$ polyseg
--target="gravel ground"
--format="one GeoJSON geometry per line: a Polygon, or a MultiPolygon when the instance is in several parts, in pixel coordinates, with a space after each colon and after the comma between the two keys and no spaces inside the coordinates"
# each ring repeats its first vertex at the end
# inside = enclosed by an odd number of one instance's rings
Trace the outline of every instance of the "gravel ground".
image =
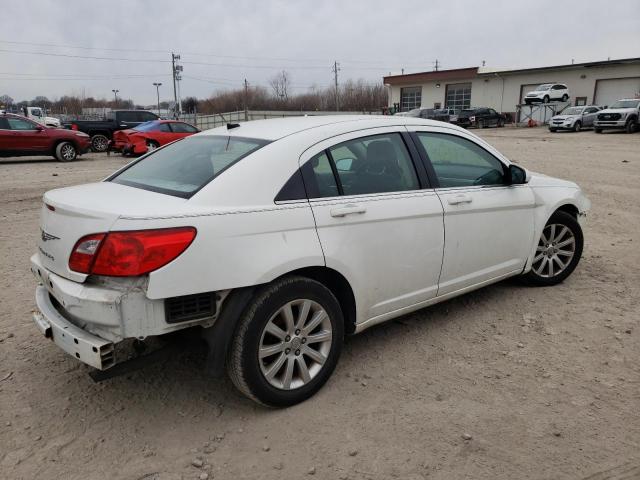
{"type": "Polygon", "coordinates": [[[208,379],[198,368],[198,355],[185,355],[132,374],[95,385],[87,375],[88,369],[42,337],[31,322],[35,282],[29,272],[28,258],[35,249],[42,193],[49,189],[101,179],[125,162],[119,157],[91,154],[71,164],[40,160],[0,161],[0,259],[0,477],[10,479],[205,479],[270,479],[307,477],[329,479],[640,479],[640,326],[638,322],[640,290],[640,134],[550,133],[543,129],[485,129],[479,133],[515,161],[533,170],[579,182],[594,203],[587,225],[584,258],[573,275],[559,287],[529,288],[509,280],[380,326],[348,340],[340,364],[329,383],[311,401],[282,411],[261,408],[237,393],[228,380],[208,379]]]}

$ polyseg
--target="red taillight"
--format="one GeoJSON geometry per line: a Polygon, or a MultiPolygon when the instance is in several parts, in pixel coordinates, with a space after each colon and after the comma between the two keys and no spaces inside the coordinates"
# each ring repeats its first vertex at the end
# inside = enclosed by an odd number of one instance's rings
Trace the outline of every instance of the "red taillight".
{"type": "Polygon", "coordinates": [[[155,270],[167,264],[184,252],[196,236],[196,229],[192,227],[180,227],[163,229],[117,232],[110,232],[106,234],[95,234],[84,237],[78,241],[71,255],[69,262],[69,269],[83,273],[110,276],[139,276],[155,270]],[[93,248],[91,253],[85,253],[81,250],[89,250],[93,248]]]}

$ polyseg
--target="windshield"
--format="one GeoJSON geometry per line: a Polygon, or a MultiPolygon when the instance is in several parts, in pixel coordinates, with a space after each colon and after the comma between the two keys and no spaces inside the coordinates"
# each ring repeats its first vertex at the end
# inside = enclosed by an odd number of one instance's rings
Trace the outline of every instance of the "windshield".
{"type": "Polygon", "coordinates": [[[608,107],[609,109],[630,108],[636,108],[640,104],[640,100],[618,100],[612,104],[608,107]]]}
{"type": "Polygon", "coordinates": [[[189,198],[229,167],[246,156],[270,142],[264,140],[225,136],[196,136],[176,142],[143,157],[120,173],[113,176],[107,180],[116,183],[184,198],[189,198]]]}
{"type": "Polygon", "coordinates": [[[137,126],[132,130],[134,130],[142,132],[147,132],[157,130],[160,124],[156,121],[150,121],[141,124],[137,126]]]}
{"type": "Polygon", "coordinates": [[[584,109],[584,107],[571,107],[560,113],[563,115],[578,115],[582,113],[584,109]]]}
{"type": "Polygon", "coordinates": [[[545,91],[550,89],[551,88],[551,84],[544,84],[540,85],[534,90],[539,91],[545,91]]]}

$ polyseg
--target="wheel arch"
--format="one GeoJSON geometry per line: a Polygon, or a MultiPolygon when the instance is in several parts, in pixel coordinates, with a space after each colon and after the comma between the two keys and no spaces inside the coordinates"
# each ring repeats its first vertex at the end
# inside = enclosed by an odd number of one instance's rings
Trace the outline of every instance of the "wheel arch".
{"type": "Polygon", "coordinates": [[[55,157],[56,148],[61,144],[64,143],[71,143],[79,154],[79,147],[75,140],[71,139],[60,138],[55,140],[54,141],[52,145],[51,152],[55,157]]]}
{"type": "Polygon", "coordinates": [[[555,213],[559,211],[562,211],[567,213],[571,215],[575,218],[578,219],[579,214],[579,210],[577,206],[575,204],[571,203],[566,203],[557,207],[549,216],[549,218],[555,213]]]}

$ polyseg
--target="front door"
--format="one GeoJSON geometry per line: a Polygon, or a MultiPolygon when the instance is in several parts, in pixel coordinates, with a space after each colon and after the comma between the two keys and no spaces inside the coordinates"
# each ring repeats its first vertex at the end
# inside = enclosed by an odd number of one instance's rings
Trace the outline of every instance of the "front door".
{"type": "Polygon", "coordinates": [[[354,290],[358,315],[357,322],[384,320],[386,315],[431,299],[436,296],[444,243],[443,214],[441,203],[434,190],[425,185],[423,176],[417,168],[424,170],[424,166],[414,164],[408,148],[415,150],[409,137],[400,133],[397,128],[377,128],[340,136],[323,142],[306,151],[300,159],[303,175],[327,267],[337,270],[345,276],[354,290]]]}
{"type": "Polygon", "coordinates": [[[6,117],[11,131],[10,138],[11,150],[23,152],[29,152],[40,153],[46,151],[48,146],[48,137],[45,128],[32,121],[26,119],[11,117],[6,117]]]}
{"type": "Polygon", "coordinates": [[[438,184],[436,190],[444,207],[445,245],[438,295],[445,295],[468,287],[480,285],[522,271],[532,247],[534,223],[533,217],[534,197],[532,190],[526,185],[507,185],[507,164],[500,160],[496,151],[467,134],[445,129],[425,131],[416,128],[414,137],[428,160],[428,165],[438,184]]]}

